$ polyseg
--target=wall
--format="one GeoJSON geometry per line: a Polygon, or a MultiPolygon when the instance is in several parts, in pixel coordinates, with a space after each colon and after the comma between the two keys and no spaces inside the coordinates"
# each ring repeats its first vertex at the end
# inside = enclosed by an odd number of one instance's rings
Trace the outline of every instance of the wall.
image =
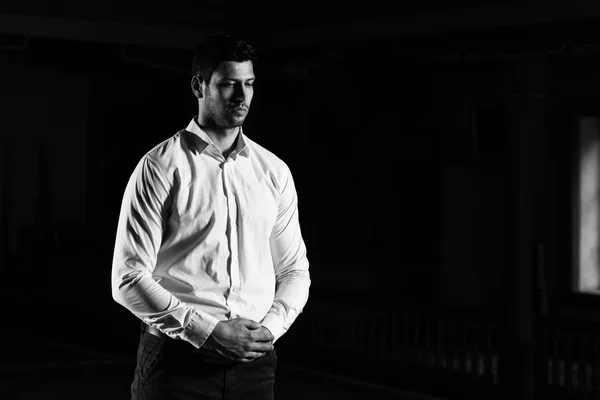
{"type": "MultiPolygon", "coordinates": [[[[540,72],[548,73],[543,64],[532,64],[531,70],[515,81],[520,70],[505,61],[443,63],[395,54],[393,40],[292,49],[287,52],[266,53],[257,67],[259,83],[246,133],[280,156],[290,165],[298,187],[301,219],[311,261],[314,293],[335,292],[345,296],[379,299],[400,308],[418,305],[464,309],[490,314],[506,312],[506,294],[513,286],[515,234],[515,134],[521,110],[519,103],[502,97],[513,90],[546,90],[558,81],[564,94],[589,88],[575,78],[580,67],[557,64],[553,77],[540,80],[540,86],[518,87],[540,72]]],[[[185,77],[163,70],[122,61],[118,47],[42,40],[21,60],[11,55],[4,64],[4,104],[11,110],[3,136],[11,151],[4,163],[7,187],[1,223],[9,226],[1,238],[11,245],[3,250],[3,279],[6,286],[32,272],[56,286],[39,292],[40,298],[49,294],[58,306],[74,295],[85,300],[83,307],[105,317],[117,318],[132,326],[137,322],[111,301],[108,280],[116,222],[123,189],[135,164],[147,150],[185,126],[195,111],[185,77]],[[9,135],[14,128],[26,127],[32,115],[38,116],[50,130],[26,130],[27,135],[9,135]],[[66,274],[42,268],[49,261],[65,266],[66,274]],[[34,219],[38,204],[48,209],[46,221],[34,219]],[[47,187],[38,202],[40,176],[47,187]]]]}
{"type": "MultiPolygon", "coordinates": [[[[0,282],[5,303],[18,304],[8,314],[5,327],[15,323],[34,332],[37,325],[56,324],[57,318],[93,331],[101,320],[124,321],[124,344],[135,340],[137,322],[111,300],[110,273],[115,230],[121,198],[127,180],[139,158],[152,147],[186,125],[193,112],[185,103],[188,86],[170,72],[124,62],[119,55],[118,47],[38,40],[25,52],[3,53],[0,65],[1,103],[4,110],[1,132],[2,156],[0,231],[0,282]],[[28,318],[32,311],[35,319],[28,318]]],[[[53,330],[46,333],[51,337],[76,343],[83,338],[76,330],[53,330]]]]}
{"type": "Polygon", "coordinates": [[[438,160],[438,139],[429,122],[432,109],[428,106],[429,72],[425,71],[416,75],[418,66],[409,64],[386,49],[358,46],[354,49],[324,46],[310,49],[300,48],[278,59],[273,55],[267,62],[273,66],[261,75],[264,107],[270,111],[268,117],[261,119],[261,139],[291,165],[299,191],[301,216],[312,264],[313,283],[315,290],[344,292],[351,296],[367,294],[404,298],[416,298],[429,303],[434,296],[440,235],[438,218],[439,210],[440,178],[438,160]],[[378,59],[377,51],[387,51],[386,60],[378,59]]]}
{"type": "MultiPolygon", "coordinates": [[[[489,219],[488,207],[502,207],[503,189],[486,179],[499,171],[493,165],[486,170],[471,162],[468,117],[453,108],[463,98],[447,85],[456,77],[440,75],[435,68],[390,53],[385,42],[379,47],[362,44],[363,59],[354,59],[355,50],[344,47],[303,48],[277,59],[277,54],[267,54],[262,65],[257,65],[259,88],[245,132],[288,162],[297,181],[302,224],[312,266],[314,290],[334,291],[349,295],[371,295],[390,299],[401,308],[413,301],[423,304],[443,304],[454,307],[480,308],[487,306],[502,270],[502,208],[489,219]],[[491,231],[491,240],[480,242],[482,228],[491,231]],[[488,251],[500,255],[489,261],[485,256],[488,251]],[[389,55],[381,60],[379,54],[387,51],[389,55]]],[[[38,97],[39,115],[51,127],[52,134],[37,129],[31,136],[11,136],[10,143],[46,143],[45,165],[38,171],[39,150],[25,152],[26,158],[11,152],[7,173],[9,185],[8,205],[10,249],[6,259],[36,269],[42,268],[43,251],[34,259],[22,259],[23,251],[43,244],[54,262],[68,264],[68,272],[54,276],[56,303],[67,302],[71,295],[84,296],[96,313],[115,312],[121,319],[129,317],[111,302],[108,282],[96,277],[108,276],[115,228],[123,189],[134,166],[146,151],[184,126],[195,112],[185,77],[162,70],[121,61],[114,47],[44,41],[26,55],[20,64],[11,63],[6,104],[11,106],[14,126],[27,119],[30,97],[38,97]],[[34,220],[40,176],[46,185],[41,204],[46,210],[44,222],[34,220]],[[38,238],[35,242],[19,236],[19,231],[42,231],[41,225],[50,239],[38,238]],[[82,267],[79,256],[87,260],[91,253],[94,259],[82,267]],[[13,167],[28,158],[23,170],[13,167]]],[[[472,79],[471,86],[487,81],[483,74],[479,80],[472,79]]],[[[489,135],[503,134],[494,129],[489,135]]]]}
{"type": "MultiPolygon", "coordinates": [[[[7,176],[7,200],[11,205],[10,223],[11,229],[17,231],[26,226],[33,224],[40,208],[48,209],[50,215],[39,216],[52,224],[66,221],[85,222],[85,150],[87,135],[88,89],[85,77],[46,68],[4,62],[0,64],[2,81],[1,103],[5,112],[2,124],[2,141],[7,150],[7,176]],[[46,187],[42,181],[40,174],[50,181],[46,187]],[[41,196],[47,196],[42,202],[41,196]]],[[[16,250],[15,236],[10,239],[12,251],[16,250]]]]}

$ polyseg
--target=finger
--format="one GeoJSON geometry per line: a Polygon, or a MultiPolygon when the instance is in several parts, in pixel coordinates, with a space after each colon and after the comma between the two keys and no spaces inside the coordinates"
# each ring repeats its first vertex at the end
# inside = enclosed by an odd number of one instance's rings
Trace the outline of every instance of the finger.
{"type": "Polygon", "coordinates": [[[266,342],[270,342],[274,340],[274,336],[271,334],[269,330],[263,327],[263,329],[258,329],[252,332],[252,337],[255,341],[266,342]]]}
{"type": "Polygon", "coordinates": [[[247,360],[251,361],[261,357],[264,355],[264,352],[247,352],[243,354],[239,360],[242,361],[247,360]]]}
{"type": "Polygon", "coordinates": [[[271,351],[275,348],[271,342],[254,342],[254,343],[248,346],[248,351],[257,352],[264,352],[271,351]]]}
{"type": "Polygon", "coordinates": [[[258,323],[254,321],[248,319],[242,318],[240,318],[239,321],[242,325],[249,329],[254,330],[261,328],[262,326],[258,323]]]}

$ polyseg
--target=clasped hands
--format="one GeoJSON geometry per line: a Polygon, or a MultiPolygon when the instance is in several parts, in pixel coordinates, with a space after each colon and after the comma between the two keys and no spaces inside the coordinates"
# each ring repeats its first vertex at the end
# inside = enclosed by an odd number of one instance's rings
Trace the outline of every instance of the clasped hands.
{"type": "Polygon", "coordinates": [[[213,361],[218,362],[226,362],[230,361],[249,362],[262,356],[267,352],[273,350],[273,343],[274,337],[268,329],[260,324],[251,320],[243,318],[236,318],[231,320],[223,321],[218,322],[211,334],[207,339],[203,347],[210,351],[211,354],[215,356],[213,361]]]}

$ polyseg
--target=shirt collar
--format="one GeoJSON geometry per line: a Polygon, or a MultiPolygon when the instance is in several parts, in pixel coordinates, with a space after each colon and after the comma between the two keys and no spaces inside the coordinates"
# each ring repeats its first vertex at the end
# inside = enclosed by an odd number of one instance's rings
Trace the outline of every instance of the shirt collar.
{"type": "MultiPolygon", "coordinates": [[[[210,138],[205,131],[203,131],[197,123],[195,116],[190,122],[186,130],[193,133],[197,136],[204,142],[208,145],[212,145],[216,150],[217,147],[210,138]]],[[[242,156],[249,157],[250,149],[247,137],[243,133],[242,127],[240,127],[236,148],[233,153],[242,156]]],[[[205,147],[202,151],[203,151],[207,148],[205,147]]]]}

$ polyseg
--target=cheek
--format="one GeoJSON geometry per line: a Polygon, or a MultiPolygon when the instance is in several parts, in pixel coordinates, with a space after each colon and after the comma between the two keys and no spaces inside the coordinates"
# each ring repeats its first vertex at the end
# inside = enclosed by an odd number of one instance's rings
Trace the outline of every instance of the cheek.
{"type": "Polygon", "coordinates": [[[231,98],[234,94],[234,90],[230,88],[222,88],[219,92],[219,101],[221,102],[225,102],[231,98]]]}
{"type": "Polygon", "coordinates": [[[216,96],[213,96],[212,101],[213,106],[217,108],[222,107],[226,103],[226,99],[220,94],[216,96]]]}

